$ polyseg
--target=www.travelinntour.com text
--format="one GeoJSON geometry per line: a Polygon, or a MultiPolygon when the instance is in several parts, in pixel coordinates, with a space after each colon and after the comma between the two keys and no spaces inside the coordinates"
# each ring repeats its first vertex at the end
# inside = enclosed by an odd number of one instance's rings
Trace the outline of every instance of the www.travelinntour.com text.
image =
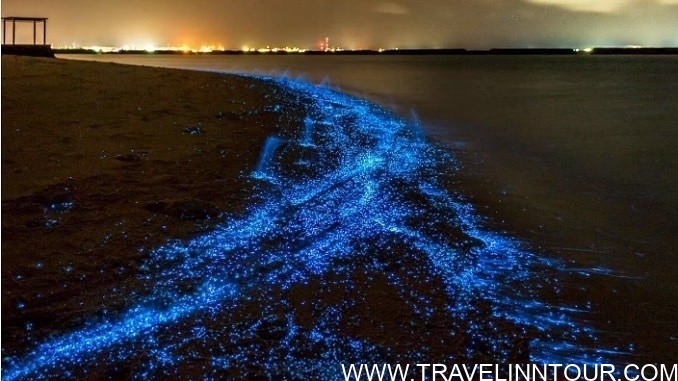
{"type": "Polygon", "coordinates": [[[511,364],[507,365],[491,364],[428,364],[424,363],[412,364],[366,364],[341,364],[341,370],[345,381],[501,381],[604,381],[678,381],[678,364],[629,364],[621,366],[610,364],[511,364]]]}

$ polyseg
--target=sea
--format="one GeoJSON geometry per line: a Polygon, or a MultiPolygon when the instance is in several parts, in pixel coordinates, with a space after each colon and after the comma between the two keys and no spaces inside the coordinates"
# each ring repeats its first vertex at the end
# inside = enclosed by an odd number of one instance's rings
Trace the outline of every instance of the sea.
{"type": "Polygon", "coordinates": [[[421,126],[429,141],[449,151],[462,166],[452,169],[457,189],[493,229],[523,241],[542,256],[562,261],[573,273],[578,269],[590,269],[585,277],[562,275],[563,290],[557,298],[578,302],[584,299],[590,308],[586,318],[603,339],[595,344],[626,355],[623,360],[636,363],[673,362],[678,358],[678,186],[678,56],[459,56],[207,55],[62,55],[58,58],[113,62],[126,64],[223,72],[283,76],[337,89],[372,101],[421,126]]]}

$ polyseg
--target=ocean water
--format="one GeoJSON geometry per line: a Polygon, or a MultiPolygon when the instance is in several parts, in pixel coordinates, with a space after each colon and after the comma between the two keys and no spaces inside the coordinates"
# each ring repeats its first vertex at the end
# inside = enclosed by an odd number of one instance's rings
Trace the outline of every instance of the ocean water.
{"type": "Polygon", "coordinates": [[[675,361],[678,355],[678,283],[676,259],[678,220],[678,148],[678,56],[586,56],[564,57],[519,56],[416,56],[143,56],[66,56],[62,58],[110,61],[141,65],[299,77],[373,100],[420,124],[429,139],[443,146],[462,162],[462,170],[453,170],[457,188],[494,229],[521,239],[546,258],[560,259],[572,269],[584,268],[597,270],[585,277],[562,275],[559,302],[590,303],[590,324],[604,335],[601,344],[629,354],[635,362],[675,361]]]}

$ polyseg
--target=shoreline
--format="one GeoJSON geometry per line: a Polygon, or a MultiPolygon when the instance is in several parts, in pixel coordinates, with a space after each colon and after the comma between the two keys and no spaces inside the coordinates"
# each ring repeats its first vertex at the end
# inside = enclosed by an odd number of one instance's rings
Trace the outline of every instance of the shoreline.
{"type": "MultiPolygon", "coordinates": [[[[175,132],[171,139],[166,137],[162,140],[163,136],[155,137],[159,139],[153,143],[161,147],[156,147],[148,146],[143,149],[135,148],[127,153],[111,153],[99,158],[102,162],[110,164],[109,161],[118,165],[109,166],[105,166],[105,170],[109,172],[110,176],[99,179],[95,182],[84,187],[76,176],[66,182],[57,183],[55,187],[49,187],[42,194],[29,196],[18,197],[21,201],[18,206],[14,205],[10,205],[9,212],[12,216],[38,212],[42,214],[37,220],[49,224],[51,220],[57,220],[56,224],[52,226],[45,225],[44,228],[51,234],[65,233],[69,238],[70,243],[73,244],[72,237],[77,236],[73,231],[75,229],[61,229],[61,226],[67,225],[74,221],[80,223],[79,229],[89,230],[85,228],[87,224],[82,224],[86,217],[81,213],[82,218],[77,216],[79,212],[88,212],[92,215],[96,214],[94,203],[86,203],[87,197],[83,196],[82,189],[93,190],[99,190],[99,194],[105,196],[96,201],[103,203],[108,203],[112,201],[116,206],[116,211],[119,211],[118,207],[122,205],[127,209],[139,208],[139,202],[142,201],[146,202],[142,206],[143,213],[149,212],[154,216],[165,215],[159,219],[155,217],[152,221],[147,219],[141,220],[140,213],[132,212],[128,215],[129,219],[125,221],[120,225],[115,224],[115,230],[122,230],[123,236],[119,237],[114,236],[109,238],[103,245],[110,248],[114,251],[120,248],[126,249],[131,252],[135,247],[131,241],[135,239],[140,240],[136,236],[129,238],[133,234],[125,233],[134,231],[131,221],[135,218],[139,220],[144,229],[148,229],[157,228],[157,225],[169,227],[166,229],[161,229],[163,237],[171,236],[177,234],[176,238],[180,238],[195,237],[208,232],[210,229],[210,224],[215,220],[219,220],[220,214],[239,217],[243,214],[238,214],[236,210],[244,211],[244,205],[249,202],[249,205],[256,205],[258,200],[254,199],[249,199],[245,202],[247,196],[253,193],[247,190],[252,190],[260,185],[256,181],[252,181],[243,177],[252,172],[259,158],[259,154],[261,150],[269,140],[265,137],[273,135],[281,136],[285,134],[280,128],[285,129],[303,129],[303,126],[306,122],[303,115],[306,111],[302,110],[297,110],[298,116],[293,112],[293,117],[285,116],[283,117],[275,111],[281,104],[285,108],[291,105],[299,105],[294,100],[290,101],[290,93],[284,91],[280,92],[275,91],[270,82],[265,82],[260,80],[229,75],[202,73],[195,76],[192,74],[200,72],[186,72],[167,69],[161,69],[159,70],[139,67],[128,70],[124,70],[120,65],[116,66],[108,64],[107,68],[115,68],[132,75],[132,72],[138,72],[138,68],[147,75],[153,72],[161,78],[163,82],[172,79],[177,79],[174,77],[181,77],[186,81],[194,80],[198,77],[202,78],[208,78],[212,79],[216,78],[224,80],[239,81],[241,86],[235,86],[238,90],[228,95],[239,94],[243,91],[248,93],[252,97],[256,99],[260,98],[264,101],[260,108],[264,112],[252,115],[250,106],[253,98],[247,98],[247,107],[244,103],[232,102],[229,104],[234,104],[238,107],[243,106],[237,111],[230,110],[224,111],[218,111],[214,112],[215,117],[219,122],[208,123],[203,120],[197,123],[190,124],[186,122],[178,127],[174,125],[169,130],[175,132]],[[238,124],[243,121],[241,119],[253,120],[263,126],[268,126],[269,130],[262,131],[258,131],[261,135],[256,135],[258,140],[250,140],[248,146],[241,146],[240,142],[242,142],[241,137],[248,136],[246,131],[238,137],[234,137],[231,141],[231,146],[224,146],[219,149],[221,155],[221,150],[225,150],[230,154],[229,148],[235,150],[239,149],[243,155],[248,154],[246,164],[239,163],[249,168],[243,176],[243,166],[237,167],[241,170],[238,172],[235,168],[229,167],[225,167],[235,178],[231,182],[227,176],[216,169],[211,170],[208,168],[204,170],[202,174],[195,173],[191,173],[189,169],[194,169],[203,165],[207,164],[210,160],[214,160],[217,156],[209,156],[210,152],[214,152],[218,145],[210,149],[205,148],[207,144],[217,144],[211,141],[207,142],[202,142],[203,144],[196,148],[196,139],[211,140],[215,135],[215,128],[220,127],[225,128],[244,127],[238,124]],[[153,167],[161,163],[162,160],[157,160],[158,157],[162,157],[164,155],[169,155],[164,157],[165,160],[170,159],[180,168],[186,168],[181,172],[181,176],[173,175],[170,174],[168,179],[163,173],[156,172],[171,172],[177,167],[166,165],[156,171],[154,181],[150,181],[152,186],[155,199],[145,199],[136,201],[127,199],[130,194],[137,193],[142,190],[146,180],[146,171],[150,172],[153,167]],[[213,189],[205,189],[204,185],[213,181],[219,176],[228,183],[232,190],[236,192],[240,191],[239,195],[230,197],[229,205],[225,208],[218,207],[215,212],[216,201],[211,201],[220,199],[224,196],[213,189]],[[186,156],[182,159],[177,149],[170,153],[164,152],[159,148],[165,147],[168,142],[174,143],[176,139],[182,139],[186,144],[181,152],[186,156]],[[177,190],[190,193],[198,188],[200,188],[201,195],[199,200],[193,200],[193,196],[186,200],[180,199],[173,194],[177,190]],[[105,192],[101,190],[113,184],[117,186],[121,183],[130,187],[124,195],[118,195],[119,191],[111,192],[112,191],[105,192]],[[173,196],[169,198],[162,198],[157,195],[156,182],[160,182],[159,188],[168,188],[164,190],[173,196]],[[204,179],[205,174],[210,181],[199,183],[203,186],[195,187],[195,181],[190,181],[192,176],[196,176],[191,180],[204,179]],[[210,216],[210,219],[204,219],[205,223],[199,223],[200,226],[196,229],[196,221],[201,220],[201,217],[210,216]],[[135,177],[130,174],[136,171],[141,171],[140,177],[135,177]],[[74,197],[72,189],[76,189],[80,193],[78,197],[74,197]],[[162,218],[170,222],[163,225],[162,218]],[[38,211],[39,208],[35,205],[40,205],[42,202],[42,209],[38,211]],[[225,210],[232,207],[236,212],[225,210]],[[254,82],[256,90],[247,90],[252,88],[254,82]],[[172,75],[168,74],[167,70],[171,70],[172,75]],[[208,196],[211,195],[216,198],[212,199],[208,196]],[[60,190],[61,186],[67,191],[60,190]],[[191,201],[198,201],[196,204],[191,201]],[[185,213],[191,214],[189,217],[185,213]],[[176,133],[180,131],[179,136],[176,133]],[[231,147],[235,144],[235,148],[231,147]],[[48,194],[44,193],[50,193],[52,197],[48,194]],[[56,193],[56,198],[53,197],[56,193]],[[182,225],[185,230],[182,230],[182,225]],[[244,110],[250,110],[247,112],[244,110]]],[[[204,116],[205,113],[203,108],[204,104],[200,102],[200,107],[192,107],[184,108],[185,112],[168,113],[168,108],[161,105],[153,104],[138,105],[135,112],[134,101],[126,112],[131,116],[129,129],[126,133],[134,135],[139,129],[148,124],[162,125],[163,127],[167,127],[167,123],[163,122],[161,117],[153,118],[146,116],[145,119],[141,110],[148,110],[149,108],[158,107],[166,112],[159,112],[162,115],[168,114],[176,119],[179,115],[186,116],[191,112],[196,113],[192,115],[202,114],[204,116]],[[136,115],[140,115],[138,120],[133,117],[136,115]]],[[[3,266],[3,292],[6,289],[5,284],[12,284],[9,282],[22,283],[27,282],[29,278],[35,278],[39,282],[45,279],[39,280],[44,274],[49,273],[58,278],[68,278],[70,273],[73,272],[73,268],[82,267],[70,265],[62,266],[61,272],[66,272],[66,274],[55,274],[55,270],[61,263],[56,264],[53,262],[48,263],[42,260],[38,262],[27,261],[22,268],[27,270],[19,279],[6,279],[6,268],[3,266]]],[[[134,284],[134,280],[128,277],[134,275],[134,270],[142,266],[143,258],[148,252],[134,254],[136,256],[128,262],[121,265],[117,260],[115,252],[107,258],[98,263],[99,271],[101,271],[101,263],[111,259],[116,263],[110,266],[110,271],[117,274],[117,279],[122,281],[123,287],[126,289],[120,290],[115,290],[114,294],[118,293],[122,295],[129,291],[133,291],[143,286],[142,283],[134,284]]],[[[402,311],[400,312],[394,311],[392,306],[388,299],[393,298],[393,300],[398,299],[391,288],[385,285],[381,285],[377,284],[376,289],[384,295],[392,295],[385,301],[377,302],[377,304],[386,311],[386,315],[381,315],[385,312],[380,313],[370,312],[370,310],[364,311],[359,316],[371,317],[371,319],[377,318],[378,321],[385,321],[381,319],[390,319],[392,314],[395,313],[404,316],[402,311]]],[[[18,302],[25,306],[19,309],[24,311],[19,314],[32,314],[31,316],[36,317],[36,311],[39,318],[40,313],[45,313],[45,310],[39,311],[31,310],[33,304],[39,299],[45,297],[43,296],[27,300],[19,300],[13,299],[12,302],[18,302]]],[[[374,339],[381,343],[383,340],[390,341],[382,337],[383,332],[371,330],[359,325],[358,330],[349,332],[356,333],[363,336],[374,339]]],[[[196,83],[194,81],[188,88],[194,89],[198,96],[203,92],[208,92],[215,87],[209,81],[196,83]]],[[[114,317],[121,312],[116,311],[116,303],[114,299],[111,303],[102,303],[103,311],[103,316],[98,313],[94,314],[96,319],[105,319],[105,315],[111,312],[108,307],[112,307],[112,313],[114,317]]],[[[428,327],[425,332],[433,337],[442,331],[449,330],[449,322],[443,323],[439,322],[440,326],[434,328],[428,327]]],[[[443,305],[446,303],[440,294],[440,290],[436,290],[437,285],[432,289],[427,289],[430,285],[422,286],[425,292],[432,292],[434,300],[443,305]]],[[[298,298],[298,295],[306,295],[311,301],[314,297],[314,292],[305,287],[295,289],[296,296],[292,295],[292,298],[298,298]]],[[[67,321],[63,331],[68,331],[69,327],[73,328],[77,327],[78,322],[68,317],[68,311],[64,311],[67,321]]],[[[106,220],[102,218],[90,220],[98,224],[104,224],[110,222],[114,222],[120,218],[108,215],[106,220]]],[[[3,129],[3,178],[6,184],[5,175],[6,167],[5,163],[6,141],[4,127],[3,129]]],[[[148,249],[157,248],[158,244],[152,239],[144,237],[144,247],[148,249]]],[[[457,347],[457,344],[450,346],[447,350],[440,348],[431,353],[439,354],[454,352],[457,347]]],[[[138,134],[130,139],[137,141],[142,140],[147,141],[154,136],[147,134],[138,134]]],[[[5,200],[5,190],[3,186],[3,217],[6,217],[7,210],[6,205],[11,204],[10,200],[5,200]]],[[[6,243],[5,237],[7,232],[15,233],[16,230],[10,229],[6,230],[5,222],[8,218],[3,218],[3,243],[6,243]]],[[[118,280],[110,278],[100,280],[102,285],[118,284],[118,280]]],[[[330,292],[322,298],[337,298],[336,292],[339,291],[339,294],[345,293],[345,290],[336,290],[336,286],[334,293],[330,292]]],[[[168,85],[164,88],[176,90],[181,89],[186,89],[185,82],[177,87],[177,84],[172,85],[168,85]]],[[[116,138],[122,138],[125,132],[119,125],[115,125],[114,129],[118,129],[119,134],[115,135],[116,138]]],[[[343,101],[337,99],[336,103],[329,102],[330,107],[337,107],[340,111],[343,101]]],[[[4,312],[12,306],[6,305],[7,293],[3,297],[3,316],[7,316],[4,312]]],[[[132,85],[145,96],[151,93],[144,90],[148,89],[139,89],[139,81],[132,85]]],[[[106,99],[114,103],[119,102],[122,97],[118,97],[111,95],[106,99]]],[[[370,288],[374,287],[373,283],[363,281],[357,282],[364,287],[370,288]]],[[[6,342],[5,338],[6,330],[5,317],[3,317],[3,342],[6,342]]],[[[67,160],[71,160],[71,163],[77,163],[82,157],[69,158],[68,156],[67,160]]],[[[188,97],[178,104],[192,104],[188,97]]],[[[3,265],[6,263],[5,246],[3,244],[3,265]]],[[[72,144],[72,140],[68,140],[58,142],[65,145],[72,144]]],[[[84,149],[82,152],[91,154],[98,151],[98,149],[88,151],[84,149]]],[[[106,116],[106,114],[95,114],[96,120],[101,119],[101,116],[106,116]]],[[[124,307],[124,302],[120,301],[117,305],[119,309],[124,307]]],[[[78,279],[85,285],[92,280],[78,279]]],[[[81,305],[79,310],[75,309],[76,313],[88,309],[87,306],[83,309],[81,305]]],[[[6,105],[5,100],[6,91],[3,88],[3,104],[6,105]]],[[[5,77],[7,71],[3,70],[3,84],[6,84],[5,77]]],[[[102,168],[90,168],[86,167],[82,170],[99,170],[102,168]]],[[[47,328],[46,323],[39,323],[34,325],[32,329],[39,324],[43,324],[42,329],[47,328]]],[[[5,110],[3,105],[3,127],[5,124],[5,110]]],[[[324,284],[324,278],[312,280],[315,282],[321,282],[324,284]]],[[[393,343],[399,348],[404,344],[396,342],[393,343]]],[[[97,68],[102,63],[87,63],[91,65],[96,65],[97,68]]],[[[40,228],[39,224],[33,226],[33,232],[37,231],[35,227],[40,228]]],[[[318,287],[318,283],[313,283],[311,289],[318,287]]],[[[163,92],[162,97],[168,98],[168,93],[163,92]]],[[[223,95],[222,101],[228,101],[227,96],[223,95]]],[[[95,127],[98,129],[106,128],[106,125],[95,127]]],[[[224,164],[224,160],[217,160],[218,164],[224,164]]],[[[25,224],[29,221],[35,222],[35,219],[31,220],[24,219],[25,224]]],[[[220,136],[225,139],[230,138],[230,135],[220,136]]],[[[36,150],[45,148],[43,146],[36,146],[36,150]]],[[[83,233],[84,237],[93,232],[83,233]]],[[[402,336],[398,340],[407,341],[402,336]]],[[[87,255],[93,255],[90,249],[87,255]]],[[[156,239],[161,239],[162,237],[155,236],[156,239]]],[[[303,98],[296,98],[297,102],[303,98]]],[[[100,110],[106,108],[101,105],[100,110]]],[[[102,247],[95,250],[104,250],[102,247]]],[[[28,183],[28,180],[25,180],[24,184],[28,183]]],[[[158,113],[149,112],[153,115],[158,113]]],[[[94,70],[94,66],[89,67],[94,70]]],[[[39,140],[34,136],[34,140],[39,140]]],[[[108,145],[108,141],[103,144],[108,145]]],[[[149,192],[145,192],[147,197],[149,192]]],[[[146,80],[149,78],[143,76],[146,80]]],[[[106,93],[104,90],[100,93],[106,93]]],[[[22,188],[17,185],[16,188],[22,188]]],[[[15,190],[13,192],[21,193],[15,190]]],[[[90,273],[90,275],[99,276],[90,273]]],[[[87,78],[78,78],[83,79],[87,80],[87,78]]],[[[51,244],[55,243],[54,239],[51,244]]],[[[220,102],[212,100],[216,103],[220,102]]],[[[113,115],[117,114],[113,111],[113,115]]],[[[228,162],[233,166],[232,162],[228,162]]],[[[185,95],[182,92],[181,96],[185,95]]],[[[463,238],[463,235],[458,238],[463,238]]],[[[286,112],[285,115],[290,114],[286,112]]],[[[375,302],[372,297],[371,300],[375,302]]],[[[224,90],[222,87],[220,90],[224,90]]],[[[110,214],[110,210],[107,212],[110,214]]],[[[21,329],[21,327],[16,328],[21,329]]]]}
{"type": "Polygon", "coordinates": [[[55,54],[110,54],[114,55],[137,54],[180,55],[285,55],[443,55],[466,56],[486,56],[519,55],[537,56],[544,55],[671,55],[678,54],[678,47],[651,47],[629,48],[605,47],[597,47],[588,49],[564,48],[495,48],[484,50],[466,49],[462,48],[418,49],[342,50],[331,51],[313,50],[296,51],[276,50],[254,51],[232,50],[215,50],[211,51],[183,50],[145,50],[141,49],[123,50],[115,50],[111,48],[105,51],[88,48],[65,48],[55,49],[55,54]]]}
{"type": "MultiPolygon", "coordinates": [[[[309,372],[327,372],[322,353],[339,351],[344,356],[413,360],[420,357],[481,359],[487,357],[527,360],[530,334],[520,329],[514,321],[491,315],[487,309],[476,310],[479,296],[509,308],[515,302],[493,288],[480,292],[496,274],[531,258],[513,248],[514,242],[483,230],[469,230],[476,219],[432,184],[420,185],[417,181],[436,181],[432,165],[439,160],[419,134],[386,110],[361,99],[297,82],[264,82],[250,78],[97,64],[28,60],[20,68],[24,89],[41,82],[34,70],[42,65],[56,65],[57,78],[97,84],[74,89],[84,102],[83,90],[99,90],[98,96],[130,106],[128,129],[115,123],[113,129],[122,143],[145,141],[146,146],[100,156],[104,168],[82,167],[83,178],[72,176],[30,196],[16,184],[3,201],[3,347],[8,380],[77,367],[87,374],[139,373],[139,360],[133,353],[149,351],[148,343],[137,338],[150,331],[170,348],[198,345],[209,354],[217,343],[230,340],[226,353],[263,347],[265,351],[293,350],[296,366],[268,365],[256,356],[239,365],[255,366],[254,370],[210,366],[214,375],[227,370],[243,376],[262,375],[256,367],[272,366],[272,371],[295,375],[306,361],[318,362],[309,372]],[[186,181],[203,172],[210,151],[202,146],[197,157],[194,139],[216,135],[214,127],[203,120],[199,125],[173,127],[166,141],[143,128],[166,126],[161,117],[137,116],[140,111],[160,107],[160,115],[172,114],[159,102],[138,105],[140,98],[110,94],[96,81],[108,80],[114,92],[124,74],[137,76],[132,89],[148,96],[148,75],[165,84],[178,78],[199,80],[167,87],[188,101],[187,89],[194,89],[199,97],[216,79],[241,81],[240,92],[264,84],[254,94],[264,100],[261,123],[272,129],[254,130],[278,138],[252,141],[256,154],[246,145],[237,147],[251,154],[248,173],[268,142],[288,141],[288,148],[272,156],[269,164],[257,167],[259,182],[229,183],[239,191],[257,188],[246,214],[231,213],[216,229],[197,220],[213,217],[206,188],[216,174],[207,170],[209,182],[186,181]],[[477,273],[469,269],[473,282],[457,276],[473,252],[486,253],[489,242],[501,244],[506,257],[480,255],[477,273]],[[510,342],[516,346],[487,353],[484,346],[468,347],[470,340],[510,342]],[[177,191],[200,192],[199,204],[177,204],[177,191]],[[509,338],[488,336],[485,329],[464,329],[465,325],[502,327],[500,332],[514,332],[509,338]],[[179,149],[161,150],[181,139],[187,143],[182,152],[189,158],[176,157],[179,149]],[[192,324],[205,324],[211,335],[198,340],[192,324]],[[469,310],[470,318],[450,313],[452,296],[458,309],[469,310]],[[298,344],[292,348],[277,342],[292,334],[298,344]],[[427,224],[422,207],[446,234],[427,224]],[[254,338],[249,338],[249,324],[265,329],[254,338]],[[289,167],[292,178],[278,177],[277,168],[289,167]],[[224,321],[244,328],[222,332],[224,321]],[[391,334],[406,321],[411,325],[396,335],[391,334]],[[157,182],[172,198],[161,198],[157,182]],[[173,159],[172,165],[163,165],[163,154],[173,159]],[[129,356],[136,359],[124,367],[119,364],[129,356]],[[107,170],[106,177],[90,173],[107,170]],[[304,161],[314,157],[312,167],[304,161]]],[[[65,156],[57,167],[42,167],[53,180],[69,158],[76,169],[86,155],[71,157],[63,147],[74,140],[54,139],[41,130],[32,136],[34,150],[65,156]]],[[[202,373],[181,359],[186,347],[176,355],[174,373],[153,373],[173,376],[202,373]]],[[[13,138],[13,146],[3,146],[3,161],[33,154],[13,138]]],[[[3,89],[3,106],[22,104],[12,87],[3,89]]],[[[95,129],[107,131],[105,105],[99,106],[95,129]]],[[[533,324],[542,306],[518,309],[533,324]]],[[[57,103],[34,94],[30,101],[46,104],[57,103]]],[[[3,113],[3,126],[12,125],[12,114],[3,113]]],[[[3,83],[11,82],[12,70],[3,70],[3,83]]],[[[232,117],[237,110],[215,111],[217,115],[232,117]]],[[[12,179],[8,165],[3,165],[3,178],[12,179]]],[[[509,276],[519,278],[532,276],[521,270],[509,276]]],[[[154,367],[163,359],[152,357],[147,365],[154,367]]],[[[204,105],[185,109],[205,113],[204,105]]],[[[107,147],[113,145],[108,135],[101,137],[107,147]]],[[[44,78],[53,86],[54,71],[44,78]]],[[[231,169],[235,176],[242,176],[242,170],[231,169]]],[[[163,91],[164,101],[172,96],[163,91]]]]}
{"type": "Polygon", "coordinates": [[[97,317],[123,307],[125,291],[144,290],[135,273],[150,250],[168,241],[186,239],[210,228],[225,216],[239,216],[253,202],[251,189],[257,185],[246,176],[255,168],[264,139],[276,130],[278,115],[270,110],[283,101],[283,94],[272,90],[270,84],[234,75],[192,72],[183,70],[133,67],[127,65],[2,56],[2,233],[3,345],[19,349],[53,334],[67,331],[77,325],[83,312],[97,317]],[[57,279],[66,282],[61,289],[53,289],[57,279]],[[31,329],[26,331],[26,322],[31,322],[31,329]]]}

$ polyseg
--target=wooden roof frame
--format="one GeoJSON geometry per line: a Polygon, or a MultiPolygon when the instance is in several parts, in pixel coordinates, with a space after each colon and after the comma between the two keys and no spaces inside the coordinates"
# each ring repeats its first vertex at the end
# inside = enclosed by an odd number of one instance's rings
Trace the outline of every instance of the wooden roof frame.
{"type": "Polygon", "coordinates": [[[6,31],[7,22],[11,22],[12,26],[12,45],[16,45],[16,23],[28,23],[33,22],[33,45],[37,45],[37,23],[41,22],[43,25],[43,40],[42,38],[43,45],[46,45],[47,27],[47,17],[34,17],[12,16],[7,17],[2,17],[2,31],[3,39],[2,41],[3,45],[6,44],[7,30],[6,31]]]}

